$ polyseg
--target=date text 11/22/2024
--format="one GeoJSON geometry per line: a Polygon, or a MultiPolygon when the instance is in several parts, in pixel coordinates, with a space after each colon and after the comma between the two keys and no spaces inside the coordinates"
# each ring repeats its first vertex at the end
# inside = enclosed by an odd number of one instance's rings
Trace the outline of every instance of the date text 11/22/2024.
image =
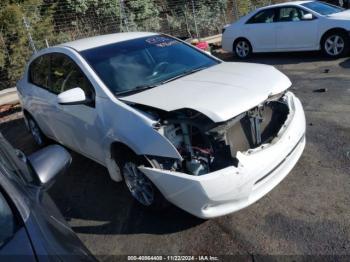
{"type": "Polygon", "coordinates": [[[197,256],[128,256],[128,261],[219,261],[219,258],[216,256],[199,255],[197,256]]]}

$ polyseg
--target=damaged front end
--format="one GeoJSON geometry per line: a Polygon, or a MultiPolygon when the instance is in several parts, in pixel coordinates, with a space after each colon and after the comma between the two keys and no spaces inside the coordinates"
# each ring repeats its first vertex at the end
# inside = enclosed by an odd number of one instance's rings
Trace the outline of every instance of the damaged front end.
{"type": "Polygon", "coordinates": [[[177,160],[152,156],[147,156],[154,165],[157,168],[184,173],[195,176],[200,176],[231,166],[238,166],[239,162],[237,155],[238,152],[249,154],[252,151],[271,143],[277,137],[288,118],[290,111],[286,92],[272,97],[255,107],[223,123],[214,123],[211,119],[200,113],[190,109],[179,110],[168,113],[151,111],[151,114],[158,119],[157,124],[153,127],[171,142],[178,151],[182,157],[181,161],[177,160]]]}

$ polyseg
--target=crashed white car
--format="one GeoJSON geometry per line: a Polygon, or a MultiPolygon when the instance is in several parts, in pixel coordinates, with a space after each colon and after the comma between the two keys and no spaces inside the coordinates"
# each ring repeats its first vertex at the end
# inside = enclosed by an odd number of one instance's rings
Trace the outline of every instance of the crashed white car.
{"type": "Polygon", "coordinates": [[[144,206],[159,207],[168,201],[194,215],[203,218],[218,217],[241,209],[255,202],[275,187],[291,170],[302,154],[305,144],[305,120],[303,108],[298,98],[288,90],[292,83],[286,76],[271,66],[241,63],[226,63],[170,36],[151,33],[121,33],[79,40],[42,50],[32,57],[17,87],[27,125],[37,143],[42,145],[48,137],[107,167],[112,179],[116,181],[124,180],[133,197],[144,206]]]}

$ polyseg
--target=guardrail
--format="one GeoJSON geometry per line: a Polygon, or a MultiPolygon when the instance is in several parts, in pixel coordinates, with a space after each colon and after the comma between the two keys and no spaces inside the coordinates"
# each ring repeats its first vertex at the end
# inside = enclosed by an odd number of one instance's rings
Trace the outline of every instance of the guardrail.
{"type": "Polygon", "coordinates": [[[16,87],[12,87],[14,88],[8,88],[0,91],[0,106],[9,105],[15,105],[19,103],[19,98],[17,92],[16,87]]]}
{"type": "Polygon", "coordinates": [[[221,40],[222,34],[217,34],[219,35],[215,35],[207,37],[201,38],[202,41],[205,41],[209,43],[207,44],[217,44],[221,42],[221,40]]]}

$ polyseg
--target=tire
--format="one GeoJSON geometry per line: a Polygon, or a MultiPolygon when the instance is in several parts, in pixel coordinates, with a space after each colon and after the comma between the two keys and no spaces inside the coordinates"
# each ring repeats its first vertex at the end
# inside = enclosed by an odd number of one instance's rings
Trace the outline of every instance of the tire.
{"type": "Polygon", "coordinates": [[[41,130],[39,126],[35,120],[34,119],[34,118],[28,115],[24,117],[26,118],[25,119],[26,125],[34,140],[37,145],[41,147],[47,144],[48,139],[46,137],[41,130]]]}
{"type": "Polygon", "coordinates": [[[152,181],[145,176],[137,167],[140,166],[151,166],[146,160],[139,157],[133,154],[128,154],[123,160],[119,161],[118,165],[126,186],[134,201],[140,206],[144,208],[155,210],[161,210],[169,206],[169,202],[165,199],[161,193],[157,188],[152,182],[152,181]]]}
{"type": "Polygon", "coordinates": [[[248,58],[251,57],[252,53],[252,47],[250,43],[247,39],[241,38],[235,41],[233,45],[233,52],[237,58],[243,60],[248,58]]]}
{"type": "Polygon", "coordinates": [[[349,50],[349,37],[344,32],[340,31],[333,31],[328,33],[322,38],[321,45],[322,51],[324,55],[330,58],[336,58],[343,57],[348,54],[349,50]]]}

